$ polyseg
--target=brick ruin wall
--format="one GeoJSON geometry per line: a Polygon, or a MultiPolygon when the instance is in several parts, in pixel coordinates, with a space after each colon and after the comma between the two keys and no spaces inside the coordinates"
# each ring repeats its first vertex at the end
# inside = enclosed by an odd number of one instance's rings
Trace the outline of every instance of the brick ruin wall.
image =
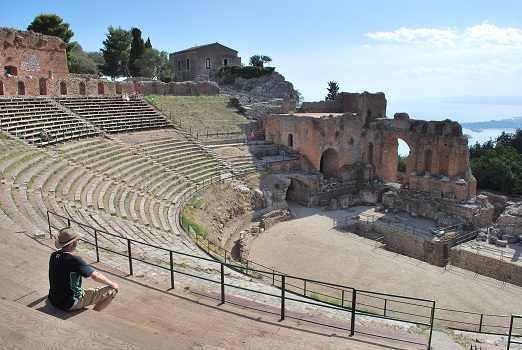
{"type": "Polygon", "coordinates": [[[79,95],[119,95],[123,93],[133,94],[135,91],[143,95],[159,94],[166,95],[196,96],[203,95],[219,95],[220,89],[217,83],[209,81],[201,82],[174,82],[166,83],[158,81],[145,80],[137,81],[126,81],[118,82],[105,79],[75,77],[71,74],[70,77],[64,78],[9,77],[0,77],[0,96],[56,96],[79,95]],[[23,86],[22,93],[19,87],[23,86]]]}
{"type": "MultiPolygon", "coordinates": [[[[429,193],[435,191],[450,199],[472,199],[476,194],[476,182],[470,172],[467,139],[458,123],[449,121],[435,122],[412,120],[406,115],[396,115],[395,119],[378,118],[368,124],[367,117],[358,114],[347,113],[340,115],[332,115],[314,116],[303,114],[270,115],[263,118],[267,139],[277,144],[281,144],[307,157],[317,170],[322,167],[326,179],[335,178],[341,182],[352,181],[366,182],[376,180],[386,182],[400,182],[408,185],[410,189],[429,193]],[[400,181],[397,176],[398,157],[397,153],[398,139],[404,140],[411,150],[407,160],[406,176],[400,181]]],[[[374,115],[380,112],[378,107],[376,112],[368,110],[366,115],[374,115]]]]}
{"type": "Polygon", "coordinates": [[[451,265],[464,269],[475,272],[479,274],[509,283],[522,286],[522,266],[512,263],[508,260],[504,261],[497,257],[497,258],[479,254],[465,249],[452,249],[451,254],[451,265]]]}
{"type": "Polygon", "coordinates": [[[14,67],[15,72],[11,71],[11,73],[20,76],[48,77],[51,75],[57,77],[65,77],[69,74],[66,55],[66,45],[60,38],[30,31],[23,31],[7,28],[0,28],[0,42],[2,45],[2,50],[0,50],[0,63],[2,68],[7,67],[14,67]]]}
{"type": "Polygon", "coordinates": [[[141,94],[184,95],[216,95],[221,92],[216,82],[175,82],[165,83],[158,81],[142,79],[135,79],[120,82],[108,80],[95,76],[69,74],[66,53],[66,44],[58,37],[45,35],[31,31],[22,31],[14,29],[0,27],[0,42],[2,46],[0,53],[0,66],[6,70],[0,78],[0,96],[54,96],[77,95],[118,95],[124,93],[132,94],[136,91],[141,94]]]}

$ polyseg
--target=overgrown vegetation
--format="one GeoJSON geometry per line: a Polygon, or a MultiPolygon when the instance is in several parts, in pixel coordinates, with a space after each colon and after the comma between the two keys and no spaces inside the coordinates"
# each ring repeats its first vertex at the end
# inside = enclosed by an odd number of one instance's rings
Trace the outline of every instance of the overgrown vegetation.
{"type": "Polygon", "coordinates": [[[235,78],[240,77],[245,79],[256,78],[266,75],[271,74],[275,71],[275,67],[270,67],[248,66],[225,66],[220,69],[219,75],[223,78],[225,82],[233,82],[235,78]]]}
{"type": "Polygon", "coordinates": [[[477,186],[482,189],[488,189],[501,192],[509,195],[518,194],[522,194],[522,130],[518,129],[513,134],[504,132],[493,141],[491,139],[481,145],[477,142],[474,146],[470,147],[470,152],[471,170],[477,181],[477,186]]]}

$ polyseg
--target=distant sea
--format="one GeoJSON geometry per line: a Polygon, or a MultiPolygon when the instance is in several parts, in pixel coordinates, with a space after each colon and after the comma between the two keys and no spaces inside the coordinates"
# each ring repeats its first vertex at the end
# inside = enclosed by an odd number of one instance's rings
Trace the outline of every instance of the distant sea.
{"type": "MultiPolygon", "coordinates": [[[[473,103],[463,103],[436,101],[395,101],[388,100],[387,113],[388,118],[393,118],[393,115],[398,112],[404,112],[408,114],[411,119],[429,120],[443,120],[448,119],[459,122],[463,128],[463,133],[468,136],[468,145],[471,146],[478,142],[481,144],[491,139],[494,141],[502,132],[510,133],[514,133],[518,127],[522,130],[522,105],[518,104],[509,105],[499,104],[473,103]]],[[[399,139],[399,155],[407,155],[409,151],[408,146],[399,139]]]]}

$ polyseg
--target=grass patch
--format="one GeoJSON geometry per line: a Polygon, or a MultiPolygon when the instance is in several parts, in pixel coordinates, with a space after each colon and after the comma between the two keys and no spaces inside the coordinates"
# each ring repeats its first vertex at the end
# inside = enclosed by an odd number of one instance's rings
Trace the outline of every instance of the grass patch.
{"type": "MultiPolygon", "coordinates": [[[[198,134],[200,139],[207,138],[207,131],[213,138],[217,137],[216,133],[242,132],[238,125],[250,122],[247,118],[238,112],[239,110],[236,105],[231,104],[228,96],[221,95],[219,96],[154,96],[154,102],[162,111],[167,116],[178,126],[181,121],[181,126],[187,130],[191,130],[193,135],[198,134]]],[[[144,98],[151,103],[148,96],[144,98]]]]}

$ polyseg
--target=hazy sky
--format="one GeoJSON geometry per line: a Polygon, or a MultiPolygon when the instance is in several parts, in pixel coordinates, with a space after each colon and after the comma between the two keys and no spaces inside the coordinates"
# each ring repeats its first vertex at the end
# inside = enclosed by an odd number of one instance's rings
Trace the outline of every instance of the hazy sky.
{"type": "Polygon", "coordinates": [[[126,29],[139,28],[144,39],[150,38],[153,47],[161,51],[174,52],[194,46],[218,42],[236,50],[246,65],[253,54],[268,55],[273,59],[272,66],[297,88],[308,102],[325,99],[328,80],[335,80],[343,92],[384,92],[388,101],[388,117],[397,112],[406,112],[416,119],[451,119],[459,121],[478,121],[522,116],[522,1],[440,0],[414,0],[410,1],[392,0],[354,1],[347,0],[245,1],[176,0],[172,1],[57,1],[27,0],[0,3],[0,26],[24,30],[38,14],[47,13],[58,14],[76,35],[71,40],[79,42],[85,51],[99,51],[110,26],[126,29]]]}

